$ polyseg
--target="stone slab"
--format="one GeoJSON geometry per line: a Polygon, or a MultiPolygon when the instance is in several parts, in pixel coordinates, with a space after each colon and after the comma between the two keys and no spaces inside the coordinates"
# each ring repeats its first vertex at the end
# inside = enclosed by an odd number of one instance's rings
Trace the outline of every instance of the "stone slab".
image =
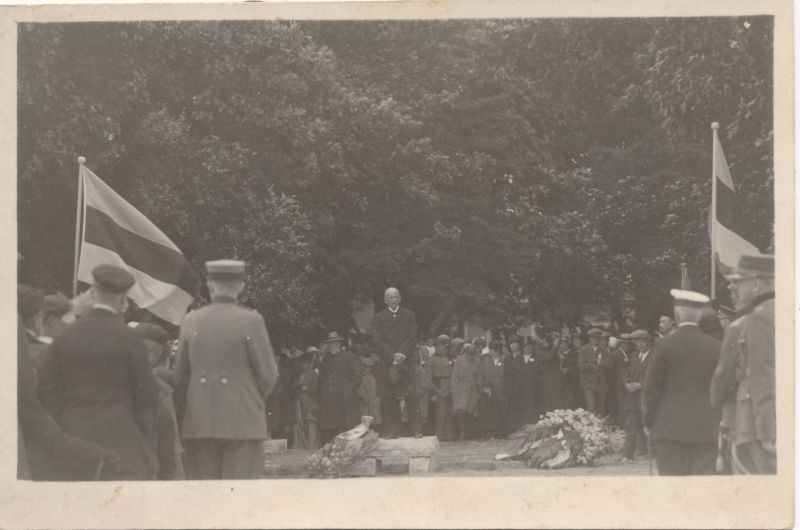
{"type": "Polygon", "coordinates": [[[404,456],[430,456],[436,452],[440,446],[437,436],[428,436],[420,438],[407,437],[392,439],[379,439],[375,447],[370,451],[369,456],[377,457],[404,456]]]}
{"type": "Polygon", "coordinates": [[[352,477],[375,476],[377,471],[377,463],[375,458],[367,458],[351,466],[347,471],[346,475],[352,477]]]}
{"type": "Polygon", "coordinates": [[[409,458],[409,462],[408,471],[410,475],[415,475],[433,473],[437,470],[437,460],[435,455],[427,457],[414,456],[409,458]]]}

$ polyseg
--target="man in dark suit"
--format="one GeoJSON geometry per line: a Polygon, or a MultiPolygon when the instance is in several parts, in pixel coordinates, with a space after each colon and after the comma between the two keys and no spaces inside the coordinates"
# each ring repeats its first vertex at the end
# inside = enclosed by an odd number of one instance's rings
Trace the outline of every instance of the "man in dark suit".
{"type": "Polygon", "coordinates": [[[245,262],[233,260],[219,260],[206,262],[207,282],[213,303],[185,316],[181,325],[175,373],[177,406],[181,417],[181,434],[184,444],[184,461],[187,479],[254,479],[263,476],[263,441],[267,438],[266,401],[278,377],[277,366],[263,317],[256,311],[237,305],[237,299],[245,287],[244,278],[245,262]]]}
{"type": "Polygon", "coordinates": [[[712,389],[712,399],[722,401],[731,387],[736,387],[735,430],[732,454],[733,472],[737,474],[774,474],[777,470],[776,447],[774,308],[774,257],[769,255],[752,256],[743,254],[740,259],[733,282],[736,298],[751,311],[729,327],[734,329],[726,334],[725,344],[731,349],[730,354],[720,359],[712,389]],[[738,337],[733,344],[733,334],[738,337]]]}
{"type": "Polygon", "coordinates": [[[376,385],[376,393],[381,397],[382,415],[389,433],[394,433],[400,429],[401,421],[401,413],[398,399],[392,399],[388,383],[388,371],[395,353],[403,353],[410,372],[413,368],[410,361],[415,350],[417,338],[417,321],[413,311],[400,306],[401,299],[400,292],[394,286],[386,289],[384,298],[387,308],[375,315],[372,325],[372,334],[374,342],[378,350],[379,361],[375,369],[376,385]]]}
{"type": "MultiPolygon", "coordinates": [[[[506,377],[509,383],[509,412],[507,432],[512,434],[524,425],[536,423],[541,406],[537,399],[541,385],[543,366],[547,361],[540,345],[535,341],[532,345],[533,349],[527,353],[521,352],[516,355],[509,355],[505,360],[506,377]]],[[[515,335],[509,340],[509,344],[521,344],[521,339],[515,335]]]]}
{"type": "Polygon", "coordinates": [[[714,474],[717,451],[717,432],[720,416],[719,408],[713,407],[708,399],[711,379],[719,357],[721,342],[702,332],[698,325],[702,312],[702,307],[709,302],[708,297],[699,293],[674,289],[671,293],[674,299],[675,315],[678,325],[677,331],[657,341],[644,379],[642,412],[645,431],[654,441],[659,475],[699,475],[714,474]]]}
{"type": "MultiPolygon", "coordinates": [[[[141,480],[154,478],[157,468],[156,456],[148,440],[151,426],[146,419],[153,417],[159,398],[159,387],[148,363],[148,354],[145,344],[126,326],[122,316],[127,306],[127,293],[134,283],[134,276],[124,269],[113,265],[99,265],[93,271],[92,297],[94,301],[92,309],[83,317],[62,331],[54,340],[42,366],[39,387],[42,401],[68,434],[93,442],[116,452],[120,458],[116,465],[101,470],[100,478],[108,480],[141,480]]],[[[69,480],[90,480],[98,475],[96,469],[79,462],[62,461],[58,463],[60,477],[69,480]]]]}
{"type": "Polygon", "coordinates": [[[608,354],[601,345],[602,339],[602,331],[597,328],[593,328],[588,331],[589,340],[589,344],[583,345],[578,352],[578,365],[580,381],[580,387],[583,394],[586,406],[588,411],[594,413],[602,413],[598,409],[598,375],[603,357],[604,351],[608,357],[608,354]]]}
{"type": "Polygon", "coordinates": [[[631,354],[627,371],[624,377],[623,384],[625,394],[619,405],[624,412],[624,427],[626,434],[623,452],[624,458],[628,461],[632,460],[637,450],[644,454],[646,450],[646,440],[642,425],[641,402],[644,377],[651,358],[651,352],[653,341],[650,333],[645,330],[639,329],[630,334],[626,338],[634,343],[637,351],[631,354]]]}

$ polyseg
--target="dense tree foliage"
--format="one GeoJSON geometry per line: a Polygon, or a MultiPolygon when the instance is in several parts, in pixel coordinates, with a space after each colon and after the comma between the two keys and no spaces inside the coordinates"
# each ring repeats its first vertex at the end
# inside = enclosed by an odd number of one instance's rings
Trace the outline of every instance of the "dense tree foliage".
{"type": "Polygon", "coordinates": [[[697,288],[708,289],[707,222],[710,191],[710,121],[717,121],[754,241],[763,248],[770,246],[772,222],[772,20],[764,17],[683,19],[310,22],[209,22],[29,24],[19,27],[19,198],[20,248],[27,258],[23,274],[44,288],[67,290],[71,279],[77,155],[86,155],[90,167],[170,236],[200,272],[204,260],[235,256],[251,263],[246,302],[264,312],[273,330],[285,336],[348,328],[353,301],[380,300],[384,287],[395,284],[432,333],[447,317],[481,314],[499,323],[523,314],[551,323],[579,321],[587,304],[601,307],[620,322],[624,300],[633,296],[643,323],[664,307],[667,290],[679,283],[679,262],[688,262],[697,288]]]}

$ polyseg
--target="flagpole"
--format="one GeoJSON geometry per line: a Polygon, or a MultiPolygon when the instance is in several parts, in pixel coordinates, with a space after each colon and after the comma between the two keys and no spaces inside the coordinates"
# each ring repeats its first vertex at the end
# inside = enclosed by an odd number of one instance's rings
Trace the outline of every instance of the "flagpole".
{"type": "Polygon", "coordinates": [[[75,247],[74,253],[73,286],[73,298],[77,297],[78,279],[78,273],[80,248],[81,230],[81,211],[83,188],[83,168],[86,162],[86,158],[82,156],[78,156],[79,171],[77,193],[76,218],[75,247]]]}
{"type": "Polygon", "coordinates": [[[717,252],[716,245],[716,224],[717,220],[716,215],[717,191],[717,164],[716,147],[718,143],[718,136],[719,122],[711,122],[712,136],[712,191],[711,214],[709,218],[711,223],[711,283],[711,288],[710,297],[713,301],[716,297],[716,256],[717,252]]]}

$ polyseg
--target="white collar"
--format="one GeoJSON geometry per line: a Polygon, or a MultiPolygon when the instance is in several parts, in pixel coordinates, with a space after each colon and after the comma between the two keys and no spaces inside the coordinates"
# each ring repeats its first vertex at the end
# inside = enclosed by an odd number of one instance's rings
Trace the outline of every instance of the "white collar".
{"type": "Polygon", "coordinates": [[[95,309],[100,309],[109,311],[115,314],[118,314],[117,310],[112,307],[105,304],[100,303],[96,303],[92,306],[94,310],[95,309]]]}
{"type": "Polygon", "coordinates": [[[391,313],[395,314],[399,311],[400,307],[401,306],[396,307],[398,308],[393,310],[391,307],[387,306],[387,308],[391,313]]]}
{"type": "Polygon", "coordinates": [[[699,327],[698,326],[700,325],[698,323],[694,322],[682,322],[678,324],[678,327],[691,326],[699,327]]]}

